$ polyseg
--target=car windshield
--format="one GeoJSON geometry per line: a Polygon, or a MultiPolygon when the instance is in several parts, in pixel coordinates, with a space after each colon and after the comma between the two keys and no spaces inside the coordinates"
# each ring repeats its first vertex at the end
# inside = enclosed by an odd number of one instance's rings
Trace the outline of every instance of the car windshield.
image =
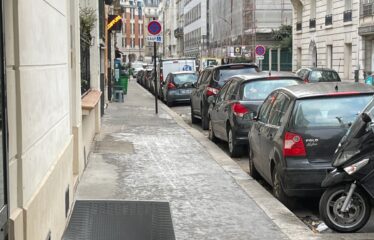
{"type": "Polygon", "coordinates": [[[241,96],[242,96],[241,99],[245,101],[254,101],[263,100],[273,91],[278,88],[291,85],[295,85],[301,82],[295,79],[281,79],[279,80],[267,80],[254,81],[248,82],[243,85],[241,96]]]}
{"type": "Polygon", "coordinates": [[[312,71],[310,75],[309,80],[311,82],[332,82],[341,81],[338,75],[335,71],[328,71],[322,70],[324,71],[312,71]]]}
{"type": "Polygon", "coordinates": [[[359,96],[329,97],[313,99],[308,99],[298,100],[295,109],[293,117],[293,124],[296,129],[299,128],[339,127],[349,127],[356,118],[361,112],[371,99],[371,95],[361,95],[359,96]]]}
{"type": "Polygon", "coordinates": [[[196,82],[197,80],[197,75],[193,73],[189,73],[187,74],[180,74],[174,75],[174,79],[173,80],[176,85],[179,86],[183,85],[187,83],[191,83],[191,84],[196,82]]]}
{"type": "Polygon", "coordinates": [[[220,69],[220,70],[216,72],[215,81],[217,81],[219,86],[221,87],[225,84],[228,79],[235,75],[245,75],[250,73],[254,73],[258,72],[258,68],[253,66],[231,66],[233,67],[222,69],[220,69]]]}

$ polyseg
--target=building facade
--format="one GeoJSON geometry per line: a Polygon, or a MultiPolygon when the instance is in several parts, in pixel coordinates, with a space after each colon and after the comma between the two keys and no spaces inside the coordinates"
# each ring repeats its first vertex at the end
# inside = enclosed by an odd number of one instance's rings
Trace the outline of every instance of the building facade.
{"type": "MultiPolygon", "coordinates": [[[[2,102],[2,110],[7,109],[7,115],[3,110],[1,116],[3,149],[0,176],[1,182],[4,187],[0,188],[0,209],[7,209],[8,215],[0,217],[2,222],[5,218],[8,225],[8,239],[61,239],[71,210],[76,187],[83,172],[94,135],[100,130],[101,98],[100,81],[104,66],[91,59],[84,59],[90,72],[90,80],[83,93],[82,87],[81,68],[81,41],[88,41],[90,57],[99,59],[102,52],[103,31],[99,31],[104,25],[100,21],[104,16],[104,1],[76,1],[72,0],[50,1],[37,0],[33,1],[21,0],[17,1],[5,1],[1,16],[5,27],[1,32],[5,37],[5,54],[1,51],[2,58],[5,62],[5,70],[0,82],[6,88],[1,90],[2,102]],[[84,15],[81,9],[90,9],[91,13],[97,17],[90,32],[91,37],[82,39],[82,33],[80,27],[80,18],[84,15]]],[[[5,232],[1,230],[0,239],[4,239],[5,232]]]]}
{"type": "Polygon", "coordinates": [[[144,22],[143,1],[139,0],[122,0],[121,3],[121,10],[118,14],[122,15],[123,25],[121,34],[117,34],[117,39],[116,46],[122,53],[123,61],[126,62],[142,61],[144,58],[144,22]]]}
{"type": "Polygon", "coordinates": [[[177,3],[176,5],[177,0],[163,0],[159,14],[160,19],[162,19],[163,27],[163,54],[161,54],[165,57],[176,57],[177,55],[177,40],[174,35],[174,31],[177,27],[177,3]]]}
{"type": "Polygon", "coordinates": [[[293,71],[301,67],[319,67],[332,68],[337,71],[342,79],[351,80],[354,78],[354,71],[362,69],[363,65],[362,62],[363,54],[359,52],[361,48],[360,44],[361,40],[357,33],[359,22],[359,12],[360,4],[359,0],[347,0],[343,1],[337,0],[292,0],[294,10],[293,17],[294,21],[293,28],[293,71]]]}
{"type": "Polygon", "coordinates": [[[216,0],[209,0],[207,9],[209,22],[208,30],[209,42],[209,55],[214,57],[227,58],[244,57],[249,58],[254,57],[254,47],[259,44],[268,48],[276,47],[277,42],[273,40],[271,36],[272,30],[276,30],[282,25],[292,25],[292,6],[290,0],[238,0],[234,1],[216,0]],[[240,48],[239,54],[233,50],[240,48]]]}
{"type": "Polygon", "coordinates": [[[185,1],[184,12],[184,27],[183,31],[184,37],[184,56],[195,57],[206,56],[207,44],[208,43],[207,36],[207,0],[193,0],[189,1],[185,1]]]}
{"type": "Polygon", "coordinates": [[[177,27],[174,31],[174,36],[177,40],[177,53],[178,57],[182,57],[185,55],[184,50],[184,8],[186,0],[178,0],[176,1],[177,9],[177,27]]]}
{"type": "Polygon", "coordinates": [[[362,41],[358,44],[361,48],[359,53],[361,57],[360,60],[361,60],[360,64],[362,71],[360,71],[360,78],[374,73],[374,18],[373,20],[374,12],[374,0],[360,0],[360,9],[359,26],[358,33],[361,37],[362,41]]]}

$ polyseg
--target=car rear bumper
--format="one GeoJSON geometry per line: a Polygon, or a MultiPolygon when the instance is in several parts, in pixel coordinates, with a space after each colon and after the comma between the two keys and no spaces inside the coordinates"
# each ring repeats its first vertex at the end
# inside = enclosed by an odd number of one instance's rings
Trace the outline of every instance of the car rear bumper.
{"type": "Polygon", "coordinates": [[[181,90],[169,90],[167,94],[168,94],[167,98],[169,99],[167,100],[178,102],[189,102],[191,98],[191,91],[189,90],[183,90],[187,92],[181,92],[181,90]]]}
{"type": "Polygon", "coordinates": [[[315,168],[307,167],[303,168],[291,169],[284,169],[281,174],[282,178],[282,184],[285,191],[287,195],[292,196],[299,196],[297,197],[306,196],[310,196],[322,194],[324,190],[321,185],[328,173],[333,167],[325,167],[315,168]]]}
{"type": "Polygon", "coordinates": [[[235,124],[238,126],[234,127],[236,136],[236,143],[239,145],[248,145],[248,137],[250,129],[250,125],[246,124],[244,124],[246,125],[237,123],[235,124]]]}

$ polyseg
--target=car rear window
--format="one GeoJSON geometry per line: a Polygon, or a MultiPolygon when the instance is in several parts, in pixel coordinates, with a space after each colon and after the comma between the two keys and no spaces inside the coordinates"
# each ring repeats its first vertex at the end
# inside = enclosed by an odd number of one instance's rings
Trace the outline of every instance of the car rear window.
{"type": "Polygon", "coordinates": [[[310,75],[309,80],[311,82],[332,82],[341,81],[338,74],[336,72],[332,71],[312,71],[310,75]]]}
{"type": "Polygon", "coordinates": [[[190,74],[182,74],[174,75],[174,79],[173,80],[175,84],[179,86],[180,85],[184,85],[186,83],[195,83],[197,80],[197,75],[193,73],[188,73],[190,74]]]}
{"type": "Polygon", "coordinates": [[[358,96],[330,97],[317,98],[313,99],[306,99],[298,100],[296,104],[293,116],[293,124],[295,128],[308,128],[331,127],[349,127],[369,102],[373,95],[360,95],[358,96]]]}
{"type": "Polygon", "coordinates": [[[277,80],[267,80],[251,81],[244,84],[242,88],[241,95],[241,99],[245,101],[250,101],[265,100],[269,94],[273,91],[278,88],[287,86],[292,85],[300,84],[300,81],[295,79],[281,79],[277,80]]]}
{"type": "Polygon", "coordinates": [[[238,65],[240,66],[230,66],[230,68],[226,68],[216,71],[216,76],[215,74],[214,80],[217,81],[219,86],[222,87],[226,82],[229,79],[233,76],[236,75],[243,75],[251,73],[255,73],[259,71],[257,67],[253,66],[242,66],[238,65]]]}

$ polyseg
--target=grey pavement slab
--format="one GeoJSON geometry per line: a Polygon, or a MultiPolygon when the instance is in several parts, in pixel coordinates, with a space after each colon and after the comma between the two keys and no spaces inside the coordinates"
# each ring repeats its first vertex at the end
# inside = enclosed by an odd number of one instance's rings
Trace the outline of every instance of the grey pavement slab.
{"type": "Polygon", "coordinates": [[[103,125],[101,133],[96,138],[93,150],[89,155],[88,165],[78,186],[77,199],[105,199],[155,201],[166,201],[170,203],[176,239],[289,239],[272,220],[243,189],[234,178],[232,174],[242,179],[247,178],[229,167],[221,167],[205,147],[196,140],[190,133],[180,126],[168,112],[161,108],[158,116],[154,114],[154,99],[134,82],[130,81],[128,94],[124,103],[111,103],[103,118],[103,125]]]}

